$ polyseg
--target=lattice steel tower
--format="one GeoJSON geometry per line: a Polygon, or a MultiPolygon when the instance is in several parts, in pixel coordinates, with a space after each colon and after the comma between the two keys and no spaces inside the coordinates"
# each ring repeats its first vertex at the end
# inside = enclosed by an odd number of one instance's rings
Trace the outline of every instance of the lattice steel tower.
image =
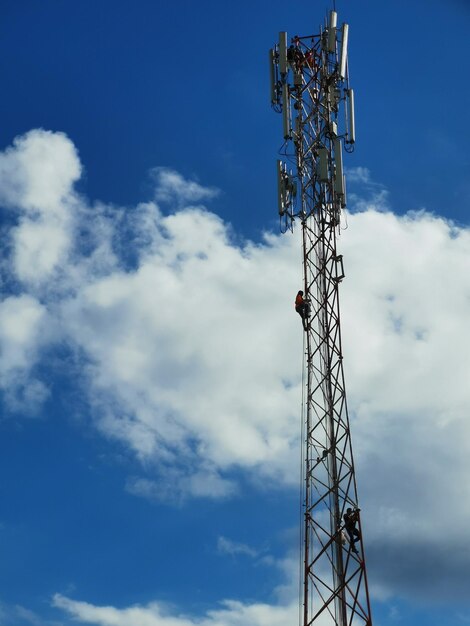
{"type": "Polygon", "coordinates": [[[303,578],[302,582],[303,626],[372,626],[368,588],[344,380],[340,326],[339,285],[344,277],[342,256],[337,253],[337,237],[346,201],[345,178],[343,173],[342,150],[352,151],[355,140],[354,95],[349,86],[347,59],[348,25],[337,28],[337,13],[332,10],[318,34],[292,38],[288,46],[287,33],[281,31],[279,41],[270,52],[271,84],[271,102],[274,109],[282,113],[284,141],[281,151],[286,160],[277,162],[279,209],[282,231],[293,230],[294,222],[300,222],[302,232],[304,305],[300,309],[305,330],[305,390],[303,446],[305,488],[303,506],[302,542],[303,578]]]}

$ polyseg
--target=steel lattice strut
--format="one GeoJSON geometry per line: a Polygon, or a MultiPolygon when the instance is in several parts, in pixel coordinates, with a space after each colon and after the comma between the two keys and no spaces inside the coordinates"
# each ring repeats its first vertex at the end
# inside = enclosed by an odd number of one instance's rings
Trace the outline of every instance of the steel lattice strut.
{"type": "Polygon", "coordinates": [[[303,544],[304,548],[303,599],[303,626],[313,624],[345,626],[372,626],[364,552],[344,380],[340,322],[339,285],[344,276],[342,256],[337,254],[337,241],[342,209],[347,205],[342,162],[342,147],[351,152],[355,140],[353,91],[349,87],[347,75],[347,24],[338,30],[336,12],[331,11],[326,25],[317,35],[293,38],[288,48],[286,33],[280,33],[280,42],[270,51],[271,71],[271,99],[273,107],[283,114],[284,140],[283,153],[295,172],[285,163],[278,161],[279,210],[282,230],[292,229],[295,220],[301,223],[303,245],[304,295],[311,312],[306,321],[306,365],[307,395],[305,425],[305,457],[304,472],[305,486],[303,544]],[[344,121],[339,121],[338,112],[345,108],[344,121]]]}

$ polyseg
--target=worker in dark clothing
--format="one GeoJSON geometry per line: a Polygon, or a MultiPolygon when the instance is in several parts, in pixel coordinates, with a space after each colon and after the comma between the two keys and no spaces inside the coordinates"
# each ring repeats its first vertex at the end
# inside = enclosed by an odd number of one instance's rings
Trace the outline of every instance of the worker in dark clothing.
{"type": "Polygon", "coordinates": [[[355,543],[359,541],[361,538],[359,530],[356,528],[356,524],[359,518],[359,509],[354,510],[349,507],[343,517],[344,519],[344,527],[349,537],[351,550],[356,554],[358,554],[358,551],[355,546],[355,543]]]}
{"type": "Polygon", "coordinates": [[[292,44],[287,50],[287,60],[296,71],[300,70],[304,61],[304,55],[302,51],[299,46],[299,42],[297,40],[296,45],[292,44]]]}
{"type": "Polygon", "coordinates": [[[307,319],[310,313],[309,303],[304,300],[303,295],[303,291],[299,290],[297,294],[295,301],[295,309],[302,319],[304,330],[307,330],[307,319]]]}

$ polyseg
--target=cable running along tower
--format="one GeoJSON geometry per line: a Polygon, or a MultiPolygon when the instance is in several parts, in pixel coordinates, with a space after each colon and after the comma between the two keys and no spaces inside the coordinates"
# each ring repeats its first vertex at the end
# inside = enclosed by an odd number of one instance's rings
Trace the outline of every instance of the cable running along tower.
{"type": "Polygon", "coordinates": [[[354,94],[349,85],[347,60],[348,24],[337,27],[337,12],[332,10],[318,34],[292,38],[288,45],[287,33],[281,31],[278,42],[270,52],[271,103],[275,111],[282,113],[284,142],[281,153],[285,159],[277,161],[279,212],[282,231],[293,230],[294,222],[300,222],[302,232],[304,297],[310,309],[306,318],[305,345],[306,398],[303,431],[304,485],[302,543],[303,547],[302,626],[372,626],[369,596],[344,381],[339,308],[339,285],[344,277],[343,258],[337,252],[337,237],[346,200],[345,178],[343,172],[342,151],[351,152],[355,143],[354,94]]]}

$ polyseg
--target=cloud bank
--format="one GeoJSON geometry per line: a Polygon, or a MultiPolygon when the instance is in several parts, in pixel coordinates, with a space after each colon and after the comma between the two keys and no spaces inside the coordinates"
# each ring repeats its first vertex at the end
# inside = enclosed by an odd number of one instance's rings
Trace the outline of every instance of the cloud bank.
{"type": "MultiPolygon", "coordinates": [[[[50,392],[38,369],[49,352],[64,344],[74,357],[73,372],[88,401],[94,427],[107,437],[118,441],[142,462],[142,474],[128,478],[126,489],[138,497],[179,502],[186,498],[227,498],[238,492],[237,474],[276,488],[297,485],[302,328],[292,302],[301,278],[298,238],[267,233],[260,242],[234,240],[230,226],[201,204],[218,193],[163,167],[155,170],[155,200],[125,209],[88,201],[73,190],[82,169],[76,148],[64,134],[35,130],[19,138],[0,157],[0,198],[5,214],[2,280],[4,287],[0,310],[0,385],[5,405],[12,411],[37,409],[50,392]]],[[[438,587],[451,597],[470,584],[469,486],[462,478],[470,471],[468,378],[470,343],[467,327],[470,311],[470,230],[422,211],[399,217],[380,205],[383,190],[370,201],[359,204],[340,240],[347,277],[341,289],[346,377],[362,506],[365,511],[366,543],[375,595],[430,595],[438,587]]],[[[87,624],[133,624],[131,615],[56,597],[56,604],[87,624]]],[[[145,624],[169,624],[171,619],[149,604],[145,624]]],[[[237,624],[225,608],[207,617],[207,624],[237,624]]],[[[357,171],[356,184],[371,184],[367,170],[357,171]]],[[[286,621],[287,604],[271,618],[286,621]]],[[[249,608],[236,604],[238,617],[249,608]]]]}
{"type": "Polygon", "coordinates": [[[275,606],[264,604],[246,604],[234,601],[224,601],[218,609],[209,611],[205,616],[196,619],[182,615],[173,615],[158,603],[152,603],[146,606],[135,606],[123,609],[118,609],[108,606],[96,606],[83,602],[76,602],[56,593],[52,603],[58,608],[62,609],[80,623],[87,623],[99,626],[196,626],[247,626],[284,626],[297,620],[298,609],[296,605],[292,604],[288,606],[275,606]]]}

